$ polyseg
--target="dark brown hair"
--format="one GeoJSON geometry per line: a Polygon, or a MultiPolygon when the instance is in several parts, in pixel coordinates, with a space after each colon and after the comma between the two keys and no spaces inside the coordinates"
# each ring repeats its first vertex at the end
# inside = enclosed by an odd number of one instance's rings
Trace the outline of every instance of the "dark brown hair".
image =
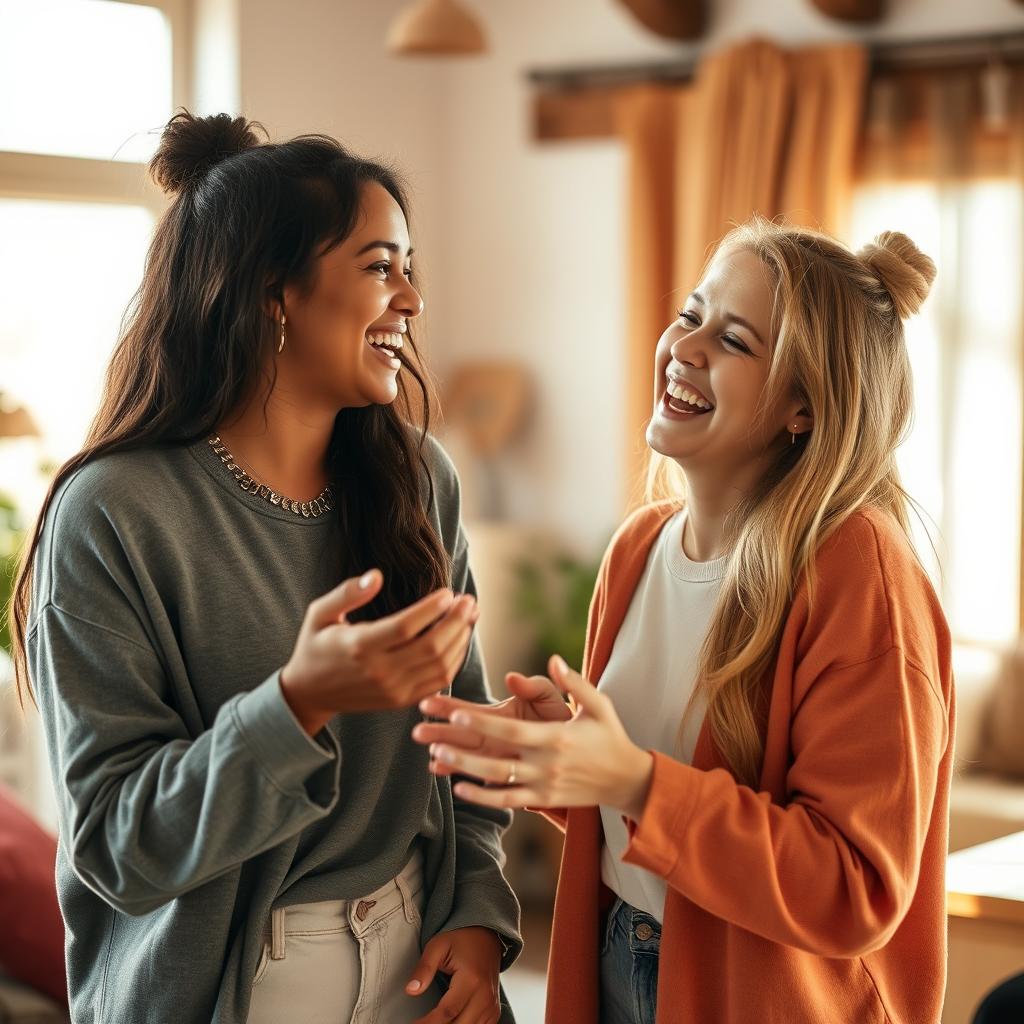
{"type": "MultiPolygon", "coordinates": [[[[266,312],[267,300],[280,300],[286,283],[311,288],[316,259],[350,235],[359,213],[363,187],[372,182],[386,189],[409,217],[404,192],[393,170],[350,154],[336,140],[315,134],[276,144],[259,141],[260,125],[224,114],[198,118],[182,110],[168,122],[149,170],[154,179],[174,199],[157,227],[147,255],[143,279],[127,315],[107,372],[102,402],[81,451],[59,468],[27,545],[11,603],[11,635],[18,693],[31,692],[25,649],[34,562],[46,513],[57,490],[82,465],[105,454],[150,446],[187,445],[203,439],[259,387],[261,371],[276,340],[275,323],[266,312]]],[[[428,514],[434,491],[423,454],[433,398],[411,335],[401,353],[404,367],[396,403],[340,410],[328,450],[329,472],[337,500],[336,511],[346,538],[339,579],[376,567],[385,575],[382,593],[356,617],[372,618],[393,611],[450,582],[451,564],[428,514]],[[407,374],[415,381],[415,393],[406,387],[407,374]]]]}

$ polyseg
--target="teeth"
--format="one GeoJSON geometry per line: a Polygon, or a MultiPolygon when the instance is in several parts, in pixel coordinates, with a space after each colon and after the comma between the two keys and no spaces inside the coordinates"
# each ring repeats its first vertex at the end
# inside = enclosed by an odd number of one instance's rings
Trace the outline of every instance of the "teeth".
{"type": "Polygon", "coordinates": [[[366,337],[369,343],[374,346],[381,346],[391,348],[395,350],[401,350],[404,346],[404,340],[401,334],[395,333],[368,333],[366,337]]]}
{"type": "Polygon", "coordinates": [[[677,383],[669,383],[668,392],[673,399],[684,401],[699,408],[706,409],[712,408],[711,404],[689,391],[684,389],[677,383]]]}

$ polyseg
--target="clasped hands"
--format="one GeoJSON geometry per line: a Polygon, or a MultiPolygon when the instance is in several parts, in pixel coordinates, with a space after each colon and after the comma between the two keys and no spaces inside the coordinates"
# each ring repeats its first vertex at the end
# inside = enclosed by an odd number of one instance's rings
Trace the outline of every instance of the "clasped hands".
{"type": "Polygon", "coordinates": [[[412,733],[413,739],[431,748],[430,770],[436,775],[468,775],[480,782],[458,781],[453,792],[463,800],[494,808],[561,808],[599,805],[614,807],[634,820],[640,820],[650,783],[654,759],[630,740],[610,700],[556,655],[549,660],[550,678],[510,673],[505,679],[512,696],[496,705],[482,705],[439,694],[425,698],[419,705],[422,712],[442,721],[418,723],[412,733]],[[575,712],[564,702],[563,693],[573,699],[575,712]]]}

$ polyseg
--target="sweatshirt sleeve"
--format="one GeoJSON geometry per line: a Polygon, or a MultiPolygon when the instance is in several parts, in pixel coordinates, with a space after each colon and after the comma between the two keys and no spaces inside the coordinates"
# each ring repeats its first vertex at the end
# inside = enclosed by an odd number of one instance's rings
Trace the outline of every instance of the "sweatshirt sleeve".
{"type": "MultiPolygon", "coordinates": [[[[911,903],[950,735],[951,684],[938,651],[947,647],[949,633],[928,591],[911,589],[893,602],[883,579],[883,558],[861,579],[837,572],[839,596],[824,595],[794,673],[794,704],[789,725],[790,756],[783,803],[740,783],[725,769],[700,770],[656,752],[648,799],[639,822],[627,822],[631,838],[622,860],[651,871],[706,911],[765,938],[823,956],[855,957],[883,947],[898,927],[911,903]],[[867,659],[850,663],[859,632],[890,644],[867,659]]],[[[900,566],[889,559],[890,578],[900,575],[900,566]]],[[[869,549],[872,539],[860,537],[862,549],[869,549]]]]}
{"type": "Polygon", "coordinates": [[[224,703],[207,732],[191,737],[165,694],[164,671],[150,645],[48,603],[39,610],[28,638],[29,667],[45,733],[58,805],[61,840],[80,879],[117,910],[134,916],[148,913],[281,842],[328,814],[338,798],[341,752],[326,730],[314,741],[301,728],[282,697],[277,672],[251,690],[224,703]]]}

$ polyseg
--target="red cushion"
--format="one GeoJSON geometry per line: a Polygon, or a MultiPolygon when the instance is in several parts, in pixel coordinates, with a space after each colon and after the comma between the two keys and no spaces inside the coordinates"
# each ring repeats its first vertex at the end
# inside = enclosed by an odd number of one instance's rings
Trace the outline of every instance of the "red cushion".
{"type": "Polygon", "coordinates": [[[64,927],[57,900],[55,882],[56,843],[16,802],[11,791],[0,785],[0,923],[0,965],[10,975],[66,1005],[67,997],[64,951],[64,927]]]}

